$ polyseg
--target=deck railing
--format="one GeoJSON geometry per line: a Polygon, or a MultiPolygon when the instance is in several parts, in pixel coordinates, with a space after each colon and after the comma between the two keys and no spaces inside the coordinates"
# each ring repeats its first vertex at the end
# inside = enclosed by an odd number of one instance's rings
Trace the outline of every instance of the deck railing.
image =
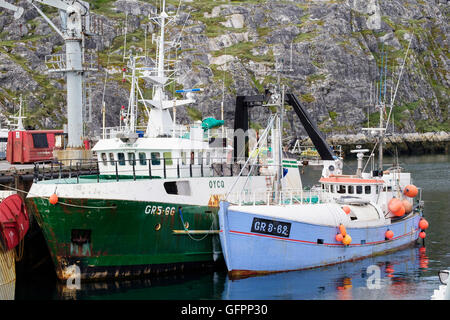
{"type": "MultiPolygon", "coordinates": [[[[158,159],[159,163],[155,165],[155,159],[98,160],[86,159],[65,159],[60,161],[50,162],[35,162],[33,178],[35,182],[49,179],[76,178],[76,182],[79,183],[80,179],[103,180],[130,180],[168,178],[220,177],[225,176],[238,176],[241,171],[243,176],[247,176],[251,167],[251,175],[270,175],[269,168],[278,165],[272,164],[257,164],[252,167],[248,164],[244,169],[245,162],[239,159],[233,161],[222,158],[217,158],[211,157],[207,159],[203,157],[201,163],[187,163],[190,159],[172,158],[166,158],[158,159]]],[[[195,160],[199,160],[198,156],[195,160]]]]}
{"type": "Polygon", "coordinates": [[[323,202],[322,195],[322,191],[309,189],[285,189],[281,191],[267,190],[257,190],[249,192],[247,191],[232,193],[229,195],[227,200],[232,203],[238,205],[273,205],[310,204],[314,204],[323,202]]]}

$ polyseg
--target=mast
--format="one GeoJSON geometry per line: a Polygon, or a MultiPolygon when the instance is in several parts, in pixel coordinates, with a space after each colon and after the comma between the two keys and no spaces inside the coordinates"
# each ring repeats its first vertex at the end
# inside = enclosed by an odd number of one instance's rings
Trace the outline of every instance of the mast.
{"type": "Polygon", "coordinates": [[[195,102],[193,99],[175,100],[168,100],[166,95],[164,89],[169,79],[174,79],[169,67],[166,71],[165,56],[165,29],[168,24],[174,21],[174,17],[167,14],[165,10],[165,1],[163,1],[160,15],[151,18],[149,18],[160,26],[160,35],[158,41],[156,62],[155,63],[156,66],[143,72],[143,77],[153,83],[153,94],[152,99],[148,100],[142,99],[143,102],[151,105],[151,109],[149,115],[149,120],[147,126],[147,137],[169,136],[173,136],[174,122],[169,111],[169,109],[195,102]],[[170,18],[167,22],[165,21],[170,18]]]}
{"type": "Polygon", "coordinates": [[[379,165],[378,163],[379,170],[383,170],[383,151],[384,133],[382,129],[383,127],[383,104],[380,103],[379,107],[380,111],[380,117],[379,126],[380,130],[379,133],[379,165]]]}

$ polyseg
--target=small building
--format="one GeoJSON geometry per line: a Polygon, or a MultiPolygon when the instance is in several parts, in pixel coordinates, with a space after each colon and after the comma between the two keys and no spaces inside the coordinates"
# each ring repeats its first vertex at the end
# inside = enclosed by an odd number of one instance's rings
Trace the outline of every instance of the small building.
{"type": "Polygon", "coordinates": [[[10,131],[8,135],[6,158],[8,162],[12,164],[15,163],[32,163],[38,161],[52,160],[54,158],[53,153],[53,149],[60,149],[64,148],[64,134],[63,130],[19,130],[17,131],[10,131]]]}

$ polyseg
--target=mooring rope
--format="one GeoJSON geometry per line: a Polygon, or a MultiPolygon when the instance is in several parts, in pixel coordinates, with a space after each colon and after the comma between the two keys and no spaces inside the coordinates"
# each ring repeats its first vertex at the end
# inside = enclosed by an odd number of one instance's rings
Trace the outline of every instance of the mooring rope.
{"type": "MultiPolygon", "coordinates": [[[[114,209],[117,207],[115,206],[102,207],[79,205],[71,204],[63,202],[58,201],[59,204],[69,206],[82,208],[91,209],[114,209]]],[[[49,197],[46,197],[35,194],[16,188],[1,184],[0,185],[0,186],[19,192],[37,197],[37,198],[46,199],[47,199],[48,201],[49,197]]],[[[57,186],[55,189],[55,194],[56,192],[56,190],[57,186]]]]}
{"type": "MultiPolygon", "coordinates": [[[[201,241],[205,239],[209,234],[210,233],[206,233],[203,237],[199,238],[194,238],[196,237],[191,236],[188,229],[186,228],[182,213],[182,209],[181,207],[178,209],[180,218],[183,226],[184,230],[191,239],[195,241],[201,241]]],[[[213,227],[215,220],[215,218],[213,218],[211,222],[211,225],[208,231],[213,231],[213,227]]],[[[194,207],[196,206],[192,206],[190,207],[194,207]]]]}

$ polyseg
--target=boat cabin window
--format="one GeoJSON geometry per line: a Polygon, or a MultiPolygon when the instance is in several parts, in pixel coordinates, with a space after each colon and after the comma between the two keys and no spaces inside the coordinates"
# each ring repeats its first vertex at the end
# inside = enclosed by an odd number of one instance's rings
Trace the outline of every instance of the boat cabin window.
{"type": "Polygon", "coordinates": [[[101,158],[103,165],[105,165],[106,167],[107,163],[107,158],[106,153],[101,153],[101,158]]]}
{"type": "Polygon", "coordinates": [[[190,164],[194,164],[195,155],[194,151],[192,151],[190,157],[190,164]]]}
{"type": "Polygon", "coordinates": [[[210,152],[207,152],[206,155],[206,165],[210,165],[210,156],[211,158],[210,152]]]}
{"type": "Polygon", "coordinates": [[[332,184],[330,187],[331,187],[330,190],[331,193],[334,193],[335,191],[335,185],[332,184]]]}
{"type": "Polygon", "coordinates": [[[151,164],[154,165],[159,165],[161,164],[160,157],[160,153],[158,152],[152,152],[151,155],[151,164]]]}
{"type": "Polygon", "coordinates": [[[198,152],[198,163],[200,166],[203,162],[203,152],[198,152]]]}
{"type": "Polygon", "coordinates": [[[163,155],[165,160],[165,164],[168,165],[172,165],[173,163],[172,159],[172,155],[171,152],[164,152],[163,155]]]}
{"type": "Polygon", "coordinates": [[[32,134],[33,144],[34,148],[46,148],[50,147],[48,145],[47,134],[45,133],[34,133],[32,134]]]}
{"type": "Polygon", "coordinates": [[[109,159],[111,163],[112,166],[115,159],[114,154],[115,153],[110,152],[112,153],[109,153],[109,159]]]}
{"type": "Polygon", "coordinates": [[[139,158],[139,164],[145,166],[147,163],[146,157],[146,153],[142,152],[141,152],[138,154],[139,158]]]}
{"type": "Polygon", "coordinates": [[[354,190],[355,192],[354,187],[353,185],[349,185],[348,188],[348,193],[350,194],[354,194],[354,190]]]}
{"type": "Polygon", "coordinates": [[[129,164],[133,166],[136,165],[135,157],[135,153],[130,153],[132,152],[128,153],[128,156],[129,164]]]}
{"type": "Polygon", "coordinates": [[[337,192],[338,193],[346,193],[346,186],[344,185],[339,185],[337,192]]]}
{"type": "Polygon", "coordinates": [[[371,187],[372,186],[368,185],[364,187],[365,191],[365,194],[370,194],[371,192],[371,187]]]}
{"type": "Polygon", "coordinates": [[[363,189],[362,186],[356,186],[356,193],[358,194],[362,194],[363,189]]]}
{"type": "Polygon", "coordinates": [[[181,161],[182,165],[186,165],[186,161],[187,157],[186,152],[181,152],[181,161]]]}
{"type": "Polygon", "coordinates": [[[118,161],[119,165],[125,165],[125,157],[124,153],[119,153],[117,154],[118,156],[118,161]]]}

